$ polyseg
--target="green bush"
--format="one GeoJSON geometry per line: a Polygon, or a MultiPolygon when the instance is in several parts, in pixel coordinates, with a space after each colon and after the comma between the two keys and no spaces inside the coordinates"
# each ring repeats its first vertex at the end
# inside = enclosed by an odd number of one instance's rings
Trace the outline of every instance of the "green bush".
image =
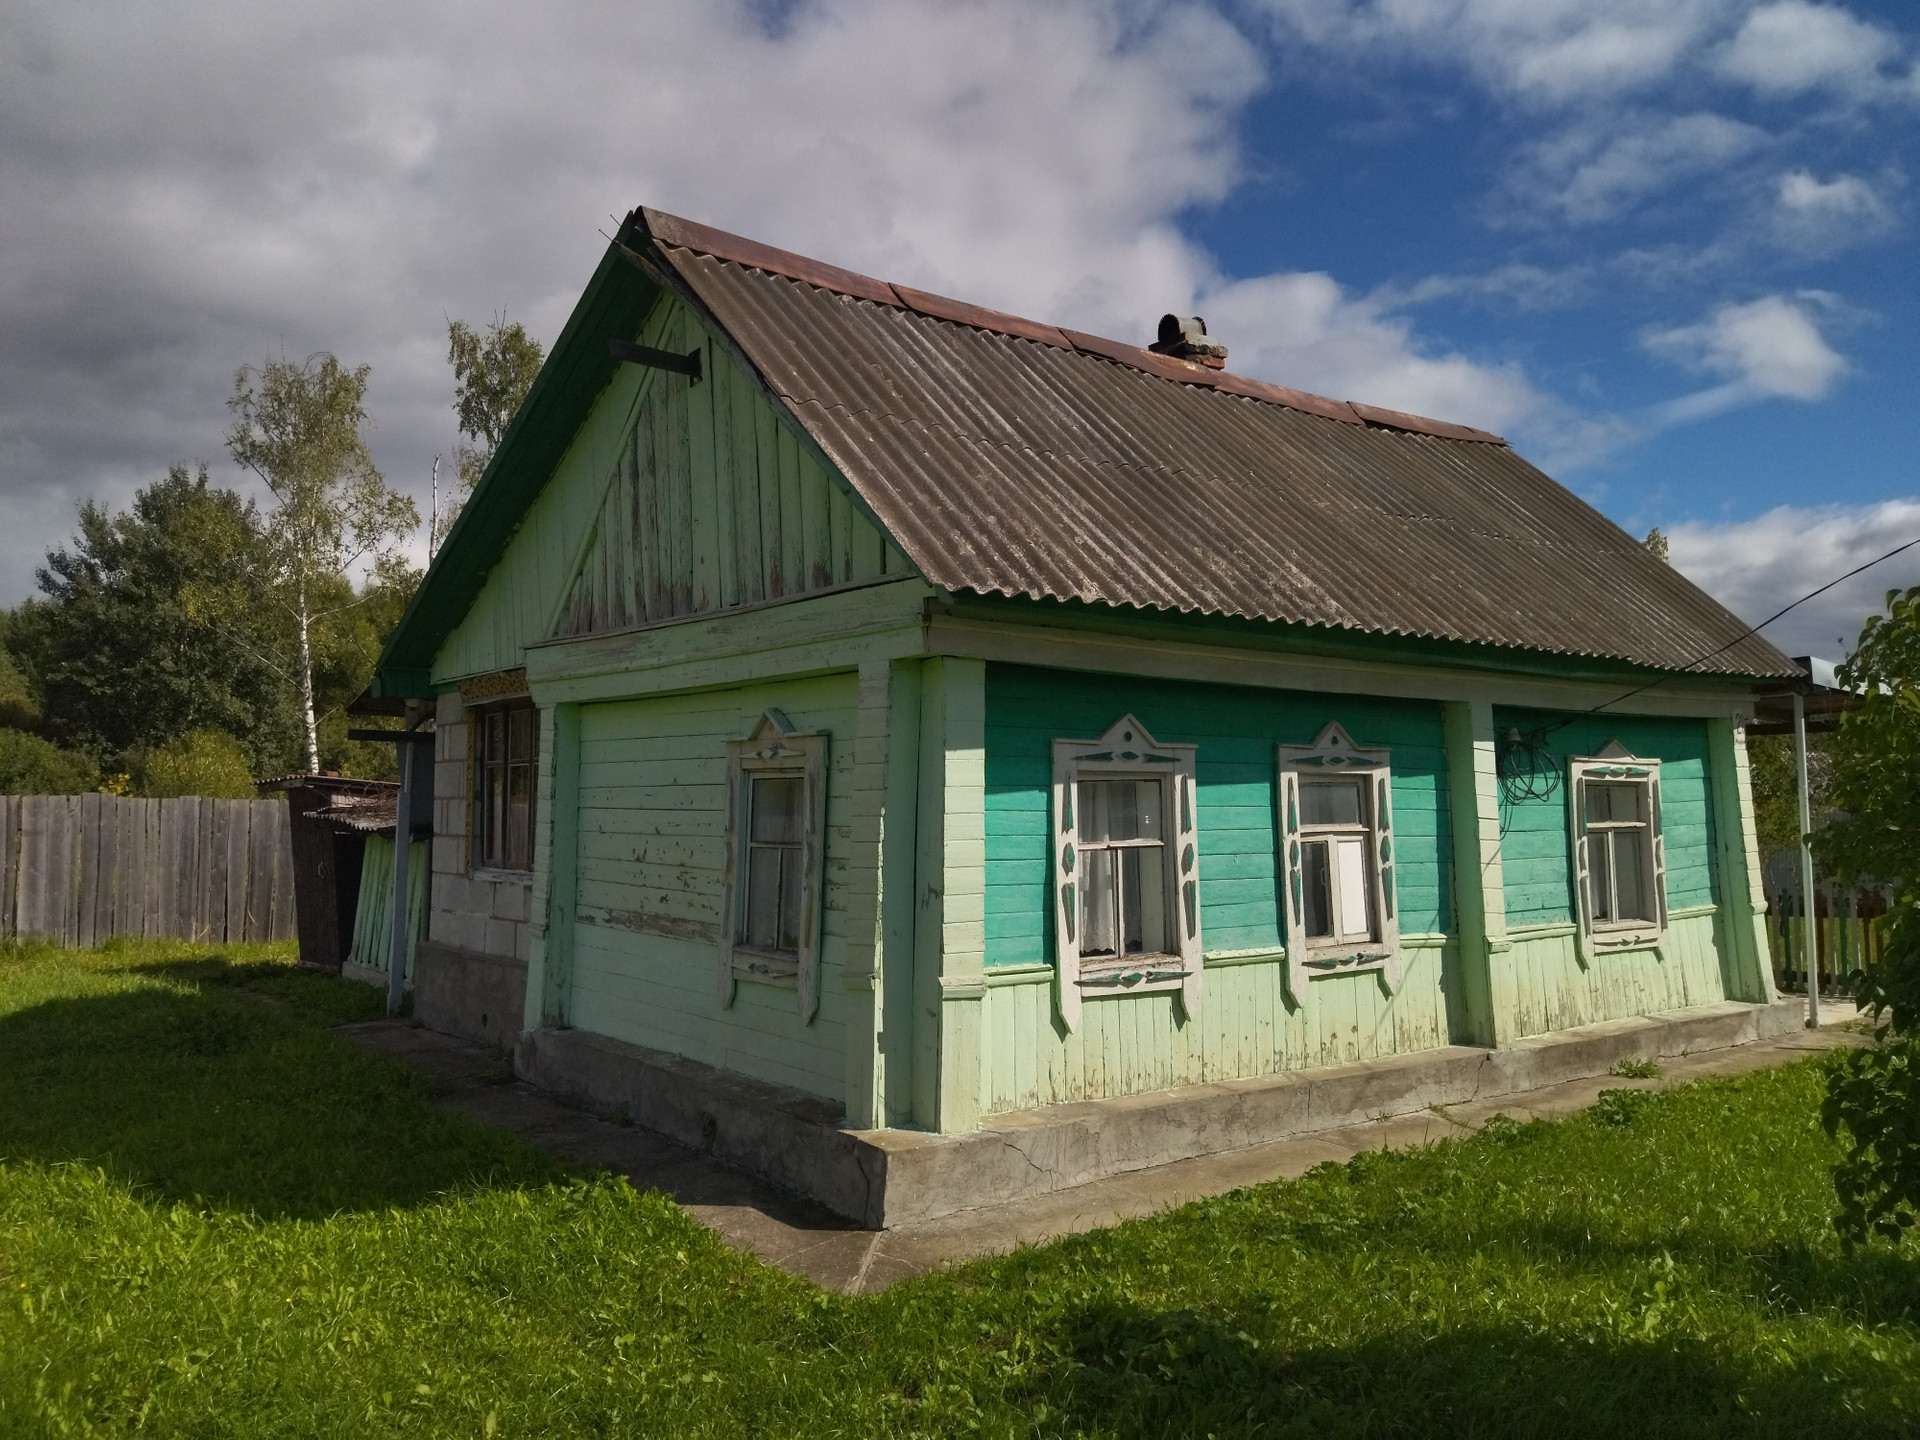
{"type": "Polygon", "coordinates": [[[99,783],[97,768],[86,756],[62,748],[40,737],[18,729],[0,728],[0,794],[77,794],[93,790],[99,783]]]}
{"type": "Polygon", "coordinates": [[[221,731],[202,728],[147,753],[137,772],[136,790],[140,795],[158,798],[184,796],[239,799],[254,797],[255,789],[246,754],[237,740],[221,731]]]}

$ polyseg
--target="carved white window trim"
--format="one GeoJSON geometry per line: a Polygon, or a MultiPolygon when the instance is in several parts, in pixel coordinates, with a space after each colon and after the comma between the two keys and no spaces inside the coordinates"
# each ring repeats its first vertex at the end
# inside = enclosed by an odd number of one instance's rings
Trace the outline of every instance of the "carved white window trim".
{"type": "Polygon", "coordinates": [[[1591,955],[1663,944],[1668,924],[1659,760],[1636,757],[1615,739],[1595,755],[1569,759],[1568,810],[1578,932],[1583,954],[1591,955]],[[1595,781],[1632,783],[1642,788],[1645,822],[1650,838],[1642,877],[1653,900],[1654,915],[1651,919],[1620,922],[1597,921],[1593,915],[1591,857],[1594,840],[1588,824],[1587,783],[1595,781]]]}
{"type": "Polygon", "coordinates": [[[1123,715],[1097,740],[1057,740],[1053,741],[1052,860],[1056,953],[1056,1001],[1061,1019],[1070,1031],[1078,1027],[1082,999],[1152,992],[1178,992],[1188,1017],[1198,1014],[1203,982],[1194,745],[1168,745],[1157,742],[1131,714],[1123,715]],[[1162,784],[1163,812],[1167,819],[1163,867],[1170,921],[1177,943],[1175,950],[1159,954],[1082,961],[1079,945],[1079,855],[1077,783],[1082,777],[1157,780],[1162,784]]]}
{"type": "Polygon", "coordinates": [[[731,1006],[742,978],[795,988],[801,1021],[810,1021],[817,1011],[820,936],[823,907],[826,783],[829,736],[825,731],[800,732],[779,709],[768,709],[747,739],[729,741],[719,977],[721,1006],[731,1006]],[[802,873],[797,952],[791,955],[750,946],[745,942],[747,893],[746,868],[752,776],[791,775],[802,779],[802,873]]]}
{"type": "Polygon", "coordinates": [[[1287,984],[1295,1002],[1304,1005],[1309,981],[1326,975],[1375,971],[1390,991],[1397,993],[1402,983],[1390,753],[1386,748],[1358,747],[1338,722],[1328,722],[1311,745],[1276,746],[1278,818],[1282,885],[1281,905],[1287,949],[1287,984]],[[1357,944],[1350,939],[1310,940],[1306,933],[1305,882],[1302,847],[1314,832],[1304,825],[1299,792],[1302,777],[1365,777],[1367,800],[1363,828],[1367,839],[1367,881],[1371,886],[1374,938],[1357,944]]]}

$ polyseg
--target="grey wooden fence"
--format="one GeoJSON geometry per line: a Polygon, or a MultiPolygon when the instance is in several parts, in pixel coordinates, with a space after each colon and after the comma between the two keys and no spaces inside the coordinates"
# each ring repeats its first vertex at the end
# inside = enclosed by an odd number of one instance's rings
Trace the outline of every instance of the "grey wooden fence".
{"type": "Polygon", "coordinates": [[[45,938],[83,947],[117,935],[216,942],[279,940],[294,937],[293,861],[285,800],[146,799],[92,794],[75,796],[0,796],[0,934],[45,938]]]}

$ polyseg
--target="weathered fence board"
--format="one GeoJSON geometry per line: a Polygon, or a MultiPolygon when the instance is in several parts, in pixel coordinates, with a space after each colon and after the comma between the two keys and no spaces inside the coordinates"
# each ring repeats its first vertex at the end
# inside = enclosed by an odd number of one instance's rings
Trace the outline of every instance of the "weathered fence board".
{"type": "Polygon", "coordinates": [[[285,801],[184,798],[157,800],[94,794],[77,796],[0,796],[0,935],[43,937],[68,945],[91,945],[116,935],[226,942],[290,939],[295,933],[291,844],[285,801]]]}

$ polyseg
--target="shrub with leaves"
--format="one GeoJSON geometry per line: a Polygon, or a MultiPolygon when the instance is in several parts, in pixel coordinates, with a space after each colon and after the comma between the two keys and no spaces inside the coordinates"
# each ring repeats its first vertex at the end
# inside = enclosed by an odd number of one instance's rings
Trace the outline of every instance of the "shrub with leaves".
{"type": "Polygon", "coordinates": [[[256,794],[245,751],[235,738],[217,730],[200,729],[148,753],[138,771],[138,794],[150,797],[196,796],[212,798],[251,799],[256,794]]]}
{"type": "Polygon", "coordinates": [[[1836,1053],[1829,1061],[1822,1117],[1826,1130],[1850,1146],[1833,1174],[1839,1209],[1835,1224],[1849,1241],[1902,1236],[1920,1217],[1920,586],[1886,596],[1887,614],[1868,618],[1854,653],[1841,670],[1842,683],[1865,688],[1861,707],[1845,716],[1833,744],[1832,799],[1842,812],[1817,840],[1823,861],[1840,880],[1884,879],[1899,885],[1887,951],[1863,976],[1857,999],[1875,1018],[1874,1045],[1836,1053]]]}

